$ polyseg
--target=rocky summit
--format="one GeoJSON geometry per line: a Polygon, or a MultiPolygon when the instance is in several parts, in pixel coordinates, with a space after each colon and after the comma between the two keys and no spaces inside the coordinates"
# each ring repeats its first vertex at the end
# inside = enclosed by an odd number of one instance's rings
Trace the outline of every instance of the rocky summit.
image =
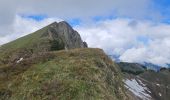
{"type": "Polygon", "coordinates": [[[53,41],[59,41],[64,44],[64,48],[70,49],[77,48],[83,48],[87,47],[87,43],[82,41],[82,40],[78,32],[74,30],[73,29],[67,22],[63,21],[58,23],[56,22],[55,22],[50,25],[49,25],[47,30],[44,34],[44,35],[48,35],[50,40],[53,41]]]}

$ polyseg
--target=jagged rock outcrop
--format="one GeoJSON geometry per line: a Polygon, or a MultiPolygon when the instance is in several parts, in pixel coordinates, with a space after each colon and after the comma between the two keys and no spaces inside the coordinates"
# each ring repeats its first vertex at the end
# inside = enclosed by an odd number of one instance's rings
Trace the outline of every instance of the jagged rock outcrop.
{"type": "Polygon", "coordinates": [[[88,47],[86,42],[83,42],[78,32],[73,29],[67,22],[63,21],[58,23],[56,22],[55,22],[50,25],[49,26],[48,31],[47,29],[47,33],[44,34],[49,35],[49,39],[52,41],[60,41],[62,44],[63,42],[64,48],[70,49],[77,48],[84,48],[88,47]]]}

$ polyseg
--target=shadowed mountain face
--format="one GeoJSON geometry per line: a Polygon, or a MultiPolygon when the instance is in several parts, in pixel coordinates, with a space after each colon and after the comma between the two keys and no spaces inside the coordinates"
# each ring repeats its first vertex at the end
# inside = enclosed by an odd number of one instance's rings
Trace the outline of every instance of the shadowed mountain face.
{"type": "Polygon", "coordinates": [[[50,25],[49,26],[49,27],[45,33],[43,35],[49,36],[49,39],[52,41],[59,41],[64,44],[64,48],[70,49],[77,48],[82,48],[87,47],[87,44],[84,42],[82,40],[78,32],[72,29],[72,28],[67,22],[63,21],[64,22],[58,22],[60,23],[55,22],[50,25]]]}

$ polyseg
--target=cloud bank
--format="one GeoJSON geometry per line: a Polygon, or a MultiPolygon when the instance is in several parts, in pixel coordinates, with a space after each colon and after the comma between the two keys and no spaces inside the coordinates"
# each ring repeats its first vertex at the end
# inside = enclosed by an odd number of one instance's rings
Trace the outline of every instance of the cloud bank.
{"type": "Polygon", "coordinates": [[[42,0],[11,0],[0,0],[0,31],[1,29],[0,35],[5,35],[9,33],[5,31],[10,30],[12,26],[11,25],[15,20],[15,16],[18,15],[41,15],[39,14],[45,15],[49,17],[55,17],[64,19],[64,20],[77,18],[86,21],[96,16],[108,16],[121,17],[119,16],[138,18],[145,18],[146,16],[149,18],[153,17],[156,18],[160,15],[155,11],[154,11],[150,8],[152,3],[152,0],[126,0],[126,2],[123,0],[42,0]],[[149,7],[150,10],[148,10],[149,7]]]}
{"type": "Polygon", "coordinates": [[[170,63],[170,34],[170,25],[166,24],[156,23],[151,22],[153,21],[144,20],[146,21],[141,21],[129,19],[123,19],[119,18],[117,19],[109,20],[98,22],[91,26],[79,26],[75,28],[81,33],[81,34],[84,40],[88,43],[90,47],[96,47],[103,48],[108,54],[119,55],[120,57],[119,59],[126,62],[140,62],[138,63],[146,62],[150,62],[157,65],[166,66],[167,63],[170,63]]]}
{"type": "Polygon", "coordinates": [[[10,24],[10,28],[9,29],[11,30],[8,30],[5,28],[6,31],[4,32],[9,33],[4,35],[0,34],[0,45],[4,44],[5,43],[9,42],[18,38],[24,36],[37,30],[43,28],[43,27],[48,25],[49,24],[50,24],[55,21],[62,21],[61,19],[57,18],[47,18],[41,21],[37,21],[33,19],[29,18],[24,18],[20,16],[16,15],[14,20],[12,24],[10,24]]]}

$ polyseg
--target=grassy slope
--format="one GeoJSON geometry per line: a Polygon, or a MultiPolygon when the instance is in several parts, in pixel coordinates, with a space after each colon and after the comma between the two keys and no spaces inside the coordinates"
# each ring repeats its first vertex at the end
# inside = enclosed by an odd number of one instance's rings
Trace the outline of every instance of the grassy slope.
{"type": "MultiPolygon", "coordinates": [[[[34,48],[38,49],[37,46],[41,44],[42,46],[42,44],[46,44],[48,43],[47,38],[48,37],[42,37],[42,34],[47,31],[48,26],[43,28],[42,29],[35,32],[26,36],[25,36],[13,41],[1,46],[0,49],[0,61],[2,58],[3,60],[5,56],[7,58],[10,54],[11,56],[13,52],[15,52],[19,51],[23,49],[30,49],[34,48]]],[[[37,51],[39,50],[34,50],[37,51]]]]}
{"type": "Polygon", "coordinates": [[[26,59],[19,64],[12,67],[8,66],[0,68],[0,98],[3,99],[22,100],[40,100],[44,99],[50,100],[48,99],[73,100],[99,100],[103,99],[108,100],[120,100],[126,98],[121,79],[120,71],[117,68],[116,64],[111,61],[104,53],[101,49],[75,49],[68,51],[59,51],[40,54],[28,59],[26,59]]]}
{"type": "Polygon", "coordinates": [[[43,33],[47,30],[48,26],[46,27],[44,27],[44,28],[33,33],[26,36],[22,37],[18,39],[8,43],[4,45],[3,44],[1,48],[4,49],[6,49],[7,48],[11,50],[20,48],[24,48],[25,46],[25,48],[30,46],[36,42],[39,41],[40,38],[43,33]]]}

